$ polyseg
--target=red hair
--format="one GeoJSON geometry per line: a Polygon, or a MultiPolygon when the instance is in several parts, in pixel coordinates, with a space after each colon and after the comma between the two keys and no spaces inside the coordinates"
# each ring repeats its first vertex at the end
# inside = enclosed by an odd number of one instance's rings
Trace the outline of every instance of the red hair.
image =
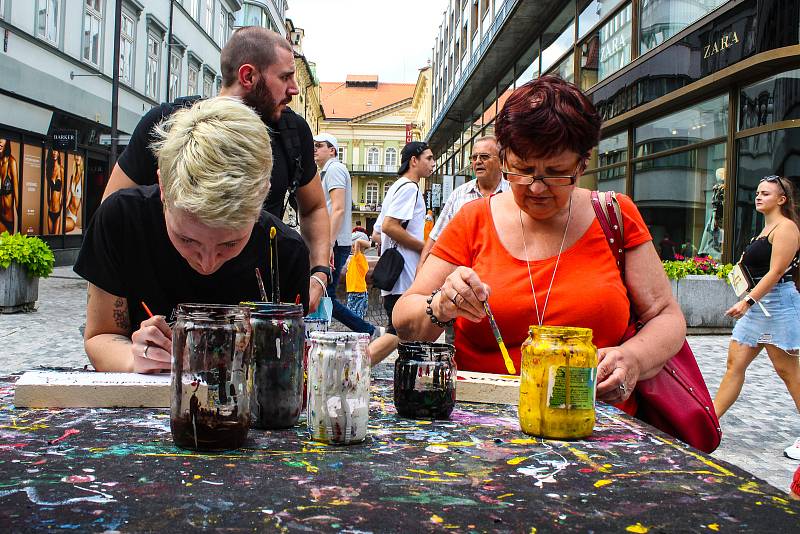
{"type": "Polygon", "coordinates": [[[587,158],[600,139],[601,119],[591,101],[574,85],[554,76],[546,75],[522,85],[511,94],[496,119],[495,134],[502,148],[511,150],[522,159],[551,157],[568,150],[576,152],[583,158],[587,158]]]}

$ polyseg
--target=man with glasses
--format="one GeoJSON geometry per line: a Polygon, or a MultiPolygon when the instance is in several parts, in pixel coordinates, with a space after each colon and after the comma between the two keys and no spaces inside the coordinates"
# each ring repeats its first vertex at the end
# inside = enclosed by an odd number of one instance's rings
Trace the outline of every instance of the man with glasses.
{"type": "Polygon", "coordinates": [[[336,299],[336,291],[341,272],[350,254],[352,240],[352,201],[351,178],[345,165],[338,160],[338,143],[336,138],[327,132],[314,136],[314,159],[320,170],[323,189],[330,218],[330,244],[334,259],[334,267],[327,291],[333,302],[332,316],[352,331],[380,335],[379,329],[360,318],[336,299]]]}
{"type": "Polygon", "coordinates": [[[456,188],[449,196],[422,252],[418,269],[422,266],[441,233],[450,221],[465,203],[508,190],[509,184],[507,180],[503,178],[500,168],[499,149],[495,136],[485,136],[474,141],[470,158],[471,165],[475,178],[456,188]]]}

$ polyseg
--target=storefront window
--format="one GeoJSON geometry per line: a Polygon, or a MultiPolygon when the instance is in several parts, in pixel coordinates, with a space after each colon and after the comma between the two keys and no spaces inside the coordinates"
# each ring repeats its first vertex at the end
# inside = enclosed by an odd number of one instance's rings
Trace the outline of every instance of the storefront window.
{"type": "Polygon", "coordinates": [[[20,228],[19,219],[20,186],[21,182],[20,169],[20,144],[5,136],[0,131],[0,233],[7,231],[13,234],[20,228]]]}
{"type": "Polygon", "coordinates": [[[709,256],[719,260],[723,249],[725,162],[726,143],[721,143],[637,162],[634,167],[633,198],[650,230],[662,260],[671,259],[678,254],[686,257],[709,256]]]}
{"type": "Polygon", "coordinates": [[[599,157],[598,166],[601,167],[618,163],[624,163],[627,159],[627,153],[628,135],[626,131],[601,139],[598,146],[598,153],[599,157]]]}
{"type": "Polygon", "coordinates": [[[541,63],[541,71],[545,72],[560,58],[571,48],[574,43],[574,20],[572,16],[574,13],[574,6],[571,2],[559,15],[542,35],[542,45],[543,49],[541,63]]]}
{"type": "Polygon", "coordinates": [[[640,157],[704,141],[726,136],[728,125],[728,96],[725,94],[640,126],[635,129],[636,157],[640,157]]]}
{"type": "Polygon", "coordinates": [[[800,69],[790,70],[758,82],[742,89],[740,95],[739,131],[778,122],[800,118],[800,69]]]}
{"type": "Polygon", "coordinates": [[[740,139],[737,144],[737,186],[735,198],[733,258],[738,259],[751,238],[757,235],[764,225],[763,216],[757,213],[754,208],[755,192],[759,182],[765,176],[778,174],[791,180],[797,189],[800,184],[800,156],[796,147],[800,146],[800,127],[773,131],[740,139]]]}
{"type": "Polygon", "coordinates": [[[601,20],[615,9],[623,0],[584,0],[581,5],[585,4],[579,16],[578,23],[579,38],[583,38],[589,31],[593,27],[601,20]]]}
{"type": "Polygon", "coordinates": [[[538,39],[534,43],[517,61],[515,69],[516,73],[515,88],[520,86],[538,77],[539,75],[539,53],[540,51],[538,39]]]}
{"type": "Polygon", "coordinates": [[[42,178],[42,162],[43,150],[41,146],[25,144],[23,150],[22,178],[23,184],[21,199],[22,213],[20,230],[29,235],[39,235],[43,233],[40,226],[41,206],[41,197],[40,190],[42,178]]]}
{"type": "Polygon", "coordinates": [[[568,54],[561,62],[548,73],[549,74],[557,76],[566,81],[573,83],[574,81],[574,59],[572,54],[568,54]]]}
{"type": "Polygon", "coordinates": [[[598,146],[592,152],[587,162],[587,170],[580,182],[581,187],[606,191],[611,190],[624,193],[626,189],[626,182],[627,142],[628,136],[626,131],[600,139],[598,146]],[[604,170],[597,171],[598,167],[604,170]],[[608,168],[613,165],[618,166],[608,168]]]}
{"type": "Polygon", "coordinates": [[[682,2],[659,0],[640,0],[640,55],[658,46],[690,25],[726,2],[728,0],[694,0],[690,2],[682,2]]]}
{"type": "Polygon", "coordinates": [[[620,193],[626,193],[626,167],[624,165],[605,169],[601,171],[593,171],[587,172],[580,178],[579,183],[580,187],[592,190],[605,191],[614,191],[620,193]]]}
{"type": "Polygon", "coordinates": [[[632,8],[630,3],[599,28],[580,46],[581,88],[585,90],[617,71],[629,63],[631,59],[631,26],[632,8]]]}

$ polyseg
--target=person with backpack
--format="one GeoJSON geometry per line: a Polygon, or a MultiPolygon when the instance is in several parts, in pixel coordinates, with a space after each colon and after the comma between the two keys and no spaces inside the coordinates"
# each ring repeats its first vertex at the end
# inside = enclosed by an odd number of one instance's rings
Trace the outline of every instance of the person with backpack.
{"type": "Polygon", "coordinates": [[[424,199],[419,187],[420,178],[428,177],[434,172],[435,160],[433,153],[425,142],[413,141],[405,145],[401,152],[401,165],[398,171],[399,178],[385,194],[381,212],[375,224],[375,228],[380,228],[381,236],[381,258],[375,268],[373,275],[373,285],[380,287],[384,306],[388,319],[386,334],[374,340],[369,347],[372,363],[376,364],[388,356],[397,346],[399,342],[393,323],[392,315],[395,304],[402,295],[412,284],[424,245],[424,222],[426,209],[424,199]],[[394,264],[400,268],[395,271],[396,276],[381,276],[381,264],[386,262],[384,256],[395,256],[399,260],[394,264]]]}
{"type": "MultiPolygon", "coordinates": [[[[218,95],[236,97],[255,110],[269,130],[274,163],[270,180],[270,189],[263,206],[266,210],[281,220],[288,205],[295,207],[302,223],[300,232],[310,251],[310,276],[319,281],[309,280],[310,310],[315,311],[325,288],[331,280],[329,234],[329,218],[321,182],[314,159],[313,136],[306,121],[287,107],[293,96],[299,94],[295,76],[295,67],[292,45],[282,36],[263,27],[242,27],[232,35],[222,50],[220,59],[223,85],[218,95]]],[[[180,98],[171,103],[164,103],[154,108],[143,117],[131,136],[131,140],[115,165],[104,193],[103,200],[119,189],[158,184],[156,157],[151,147],[156,140],[156,126],[179,110],[192,106],[201,97],[193,96],[180,98]]]]}

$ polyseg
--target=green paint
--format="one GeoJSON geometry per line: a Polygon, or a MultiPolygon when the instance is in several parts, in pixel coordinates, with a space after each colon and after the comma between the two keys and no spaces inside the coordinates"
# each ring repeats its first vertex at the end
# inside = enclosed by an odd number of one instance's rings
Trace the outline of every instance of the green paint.
{"type": "Polygon", "coordinates": [[[433,504],[443,506],[473,506],[479,504],[471,499],[455,497],[444,495],[429,493],[423,493],[418,495],[392,497],[381,499],[385,501],[422,504],[433,504]]]}

